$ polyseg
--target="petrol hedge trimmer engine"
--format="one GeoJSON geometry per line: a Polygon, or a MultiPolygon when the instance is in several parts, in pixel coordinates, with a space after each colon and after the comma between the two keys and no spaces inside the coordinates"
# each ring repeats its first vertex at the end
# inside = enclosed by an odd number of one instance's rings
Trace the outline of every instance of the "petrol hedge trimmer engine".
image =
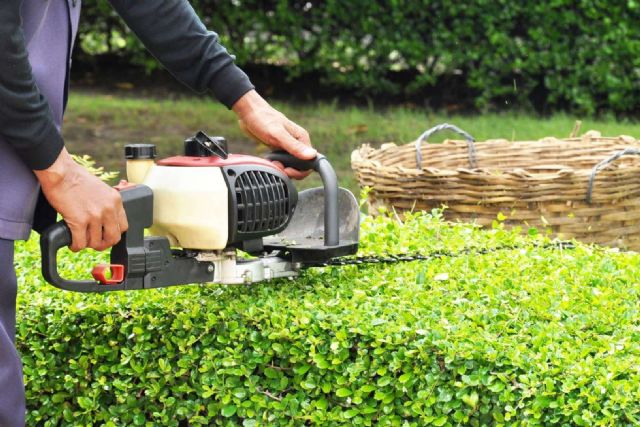
{"type": "Polygon", "coordinates": [[[128,179],[115,187],[120,191],[129,225],[120,242],[111,249],[111,264],[94,266],[92,273],[94,281],[71,281],[60,278],[57,265],[57,251],[71,243],[71,233],[64,220],[50,227],[41,237],[44,277],[48,282],[61,289],[84,292],[95,292],[155,288],[194,283],[220,283],[229,284],[252,283],[275,278],[296,276],[303,267],[322,264],[337,257],[353,254],[357,251],[359,234],[359,208],[354,196],[347,190],[338,187],[336,175],[328,160],[320,154],[313,161],[303,161],[283,152],[270,153],[267,160],[252,156],[228,154],[225,138],[208,136],[201,132],[186,141],[184,155],[168,158],[155,162],[155,146],[148,144],[129,145],[125,149],[128,179]],[[288,177],[270,161],[277,161],[300,170],[314,169],[323,179],[323,187],[298,192],[288,177]],[[254,258],[237,257],[238,249],[247,253],[254,258]]]}

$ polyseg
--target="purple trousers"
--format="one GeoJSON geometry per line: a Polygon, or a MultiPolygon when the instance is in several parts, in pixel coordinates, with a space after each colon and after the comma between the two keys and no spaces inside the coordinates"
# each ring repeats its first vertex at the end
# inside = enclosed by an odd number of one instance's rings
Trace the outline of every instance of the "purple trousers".
{"type": "MultiPolygon", "coordinates": [[[[25,399],[20,360],[15,347],[16,311],[16,276],[13,263],[14,241],[28,238],[31,230],[32,219],[39,189],[34,174],[22,162],[10,146],[0,138],[0,427],[23,427],[25,423],[25,399]]],[[[62,120],[71,48],[76,33],[80,9],[79,0],[23,0],[21,13],[25,42],[33,74],[40,92],[47,98],[54,121],[60,127],[62,120]]]]}
{"type": "Polygon", "coordinates": [[[0,239],[0,291],[0,426],[15,427],[24,426],[25,408],[25,401],[22,380],[22,373],[20,361],[14,345],[15,330],[16,324],[15,318],[16,311],[15,307],[17,288],[16,277],[13,265],[13,257],[14,245],[13,241],[0,239]]]}

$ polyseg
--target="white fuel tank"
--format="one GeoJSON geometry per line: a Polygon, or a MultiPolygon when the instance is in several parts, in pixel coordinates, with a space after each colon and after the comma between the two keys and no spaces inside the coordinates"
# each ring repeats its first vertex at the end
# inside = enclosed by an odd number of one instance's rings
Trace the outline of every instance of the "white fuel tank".
{"type": "Polygon", "coordinates": [[[152,189],[154,197],[153,225],[149,230],[151,235],[167,237],[172,246],[188,249],[211,250],[225,249],[228,239],[228,190],[220,167],[196,167],[162,166],[147,163],[136,169],[135,161],[128,161],[129,182],[144,184],[152,189]],[[144,177],[142,182],[136,182],[132,179],[144,177]],[[133,174],[129,173],[133,170],[137,171],[133,174]],[[138,170],[149,168],[145,171],[138,170]]]}

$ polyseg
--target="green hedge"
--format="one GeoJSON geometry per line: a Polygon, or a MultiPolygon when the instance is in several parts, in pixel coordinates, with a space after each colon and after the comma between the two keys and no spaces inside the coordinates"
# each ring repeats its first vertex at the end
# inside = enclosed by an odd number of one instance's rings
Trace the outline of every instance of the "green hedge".
{"type": "MultiPolygon", "coordinates": [[[[487,247],[518,243],[523,249],[390,266],[351,267],[311,270],[295,281],[282,280],[250,286],[197,286],[107,295],[87,295],[62,292],[44,284],[38,272],[39,258],[35,239],[19,247],[16,260],[20,282],[18,343],[23,356],[29,411],[28,425],[184,426],[227,425],[354,425],[443,426],[466,425],[632,425],[640,422],[639,255],[580,246],[574,250],[546,250],[533,245],[543,237],[524,238],[500,228],[486,232],[470,226],[444,224],[438,214],[413,216],[401,224],[390,218],[367,219],[363,226],[362,252],[458,250],[466,246],[487,247]]],[[[64,256],[62,270],[70,277],[78,278],[100,258],[92,253],[64,256]]]]}
{"type": "MultiPolygon", "coordinates": [[[[289,77],[319,74],[327,86],[342,88],[368,95],[397,95],[396,99],[424,97],[429,103],[445,102],[454,109],[472,102],[479,108],[520,109],[534,107],[541,111],[558,109],[589,113],[604,111],[626,114],[637,112],[640,106],[640,5],[637,0],[613,2],[596,0],[518,1],[409,1],[331,0],[323,2],[279,0],[265,1],[250,0],[236,1],[193,0],[193,4],[210,27],[220,33],[224,42],[243,65],[278,64],[289,77]]],[[[151,68],[156,65],[126,31],[107,5],[102,1],[86,4],[81,45],[88,54],[110,52],[130,58],[151,68]]]]}

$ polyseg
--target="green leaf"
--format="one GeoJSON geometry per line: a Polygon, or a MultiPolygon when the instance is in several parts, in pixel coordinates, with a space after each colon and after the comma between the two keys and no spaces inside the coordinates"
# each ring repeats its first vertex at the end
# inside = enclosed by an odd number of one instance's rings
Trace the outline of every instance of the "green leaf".
{"type": "Polygon", "coordinates": [[[343,413],[344,417],[348,419],[350,419],[354,417],[359,414],[359,411],[356,409],[350,409],[344,412],[343,413]]]}
{"type": "Polygon", "coordinates": [[[412,374],[408,373],[401,375],[398,379],[399,382],[403,384],[409,381],[413,378],[412,374]]]}
{"type": "Polygon", "coordinates": [[[266,377],[269,378],[274,379],[279,377],[279,374],[277,370],[273,368],[269,367],[266,367],[264,371],[266,377]]]}
{"type": "Polygon", "coordinates": [[[311,365],[309,364],[305,364],[294,368],[294,372],[299,375],[303,375],[307,372],[308,372],[311,367],[311,365]]]}
{"type": "Polygon", "coordinates": [[[93,401],[89,398],[81,396],[77,398],[77,401],[80,407],[84,409],[92,409],[93,407],[93,401]]]}
{"type": "Polygon", "coordinates": [[[443,415],[433,420],[432,424],[435,426],[439,427],[443,426],[447,423],[448,419],[447,416],[443,415]]]}
{"type": "Polygon", "coordinates": [[[237,407],[234,405],[227,405],[223,407],[221,412],[223,416],[228,418],[234,416],[237,410],[237,407]]]}
{"type": "MultiPolygon", "coordinates": [[[[69,396],[65,393],[55,393],[51,398],[52,402],[58,404],[64,402],[68,397],[69,396]]],[[[79,401],[80,406],[86,409],[88,409],[89,408],[85,408],[79,401]]]]}
{"type": "Polygon", "coordinates": [[[135,414],[133,418],[134,420],[134,424],[137,425],[143,425],[146,423],[146,419],[144,415],[145,414],[138,413],[136,414],[135,414]]]}
{"type": "Polygon", "coordinates": [[[244,399],[247,395],[246,389],[238,388],[233,390],[233,396],[240,399],[244,399]]]}
{"type": "Polygon", "coordinates": [[[301,387],[307,390],[311,390],[315,388],[316,388],[317,384],[312,380],[305,380],[300,383],[301,387]]]}
{"type": "Polygon", "coordinates": [[[359,389],[364,393],[370,393],[370,392],[375,390],[376,388],[376,387],[370,384],[365,384],[359,389]]]}
{"type": "Polygon", "coordinates": [[[314,356],[314,361],[319,368],[322,369],[327,369],[331,366],[324,357],[324,356],[317,354],[318,355],[314,356]]]}
{"type": "Polygon", "coordinates": [[[352,391],[350,389],[346,388],[339,388],[336,392],[336,394],[337,396],[342,398],[350,396],[352,393],[352,391]]]}
{"type": "Polygon", "coordinates": [[[488,386],[488,389],[493,392],[500,392],[505,389],[505,387],[504,383],[498,381],[488,386]]]}
{"type": "Polygon", "coordinates": [[[392,382],[392,378],[388,376],[385,376],[378,379],[377,384],[378,387],[384,387],[386,386],[392,382]]]}
{"type": "Polygon", "coordinates": [[[478,394],[475,392],[470,393],[472,394],[464,395],[462,398],[463,402],[472,407],[475,408],[478,402],[479,398],[478,394]]]}
{"type": "Polygon", "coordinates": [[[328,406],[328,402],[326,399],[322,398],[315,402],[315,404],[317,408],[322,410],[326,410],[328,406]]]}

